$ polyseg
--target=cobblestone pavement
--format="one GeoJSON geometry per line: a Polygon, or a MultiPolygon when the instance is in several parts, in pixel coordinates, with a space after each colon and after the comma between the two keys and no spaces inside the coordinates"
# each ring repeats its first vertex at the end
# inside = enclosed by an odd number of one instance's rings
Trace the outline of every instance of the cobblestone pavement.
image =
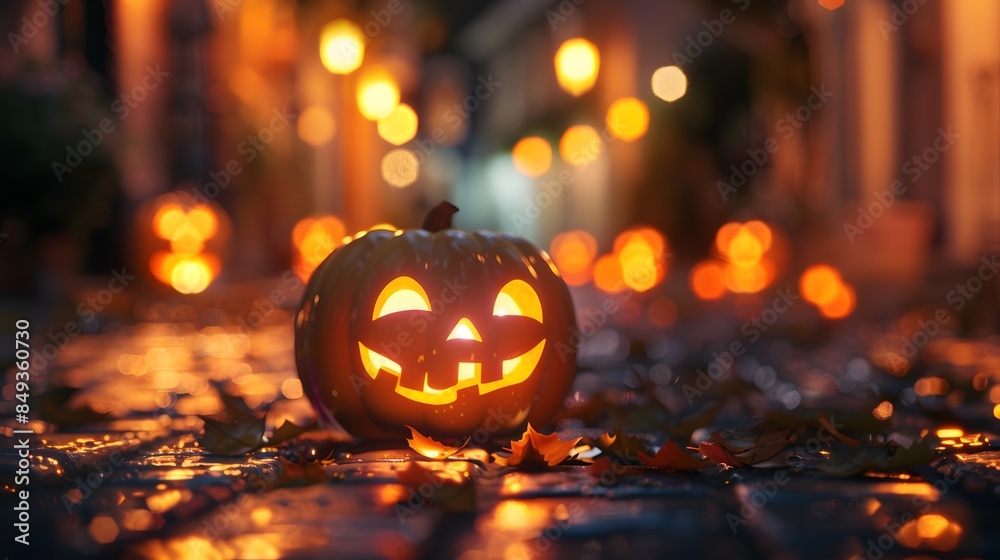
{"type": "MultiPolygon", "coordinates": [[[[863,331],[858,324],[846,324],[834,334],[819,338],[806,322],[791,318],[794,327],[773,330],[717,382],[698,385],[698,373],[725,329],[713,322],[686,325],[683,334],[609,328],[585,341],[575,388],[567,400],[579,414],[567,414],[558,422],[559,437],[594,436],[620,427],[657,448],[667,437],[692,447],[719,428],[748,427],[765,417],[778,424],[819,411],[854,422],[859,417],[883,423],[877,432],[905,446],[917,440],[930,442],[935,456],[925,463],[899,470],[859,467],[839,475],[823,466],[834,460],[828,440],[813,444],[801,433],[775,461],[752,467],[712,466],[687,473],[636,467],[599,473],[580,459],[551,468],[517,469],[498,467],[487,450],[470,446],[446,461],[427,461],[404,443],[354,443],[338,432],[313,430],[286,444],[235,457],[213,455],[199,443],[203,415],[222,410],[215,384],[267,414],[267,425],[305,421],[313,416],[293,368],[291,317],[279,312],[251,332],[209,321],[151,317],[133,326],[109,326],[102,334],[77,336],[60,353],[43,385],[47,393],[32,400],[32,421],[23,427],[14,422],[13,401],[5,394],[0,462],[5,483],[4,546],[11,558],[460,558],[464,560],[495,558],[1000,558],[1000,450],[996,449],[994,403],[1000,399],[1000,343],[996,340],[935,339],[904,376],[886,374],[875,343],[864,345],[844,333],[863,331]],[[30,547],[13,543],[12,522],[18,461],[13,429],[31,428],[30,547]],[[689,402],[684,386],[699,389],[689,402]]],[[[884,335],[868,327],[865,336],[876,342],[884,335]]]]}

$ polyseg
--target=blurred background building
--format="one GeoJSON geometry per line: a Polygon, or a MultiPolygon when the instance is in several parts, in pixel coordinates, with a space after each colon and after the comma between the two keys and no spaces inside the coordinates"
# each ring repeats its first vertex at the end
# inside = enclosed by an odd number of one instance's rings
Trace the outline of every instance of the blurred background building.
{"type": "Polygon", "coordinates": [[[230,247],[211,268],[229,278],[275,275],[293,265],[292,229],[299,220],[322,212],[338,217],[334,239],[378,223],[415,227],[428,209],[444,198],[458,204],[457,227],[513,230],[546,247],[559,232],[585,229],[607,253],[617,232],[642,223],[664,232],[680,271],[709,255],[718,229],[727,221],[765,220],[789,238],[795,263],[835,262],[856,283],[894,288],[918,286],[929,277],[974,263],[1000,245],[1000,3],[975,0],[924,3],[916,0],[629,0],[366,1],[265,0],[14,0],[0,7],[9,47],[0,49],[0,150],[6,171],[0,217],[3,292],[59,294],[61,281],[81,273],[104,273],[134,258],[143,203],[175,190],[218,205],[232,223],[230,247]],[[560,68],[556,52],[572,38],[584,43],[560,68]],[[344,18],[355,27],[330,25],[344,18]]]}

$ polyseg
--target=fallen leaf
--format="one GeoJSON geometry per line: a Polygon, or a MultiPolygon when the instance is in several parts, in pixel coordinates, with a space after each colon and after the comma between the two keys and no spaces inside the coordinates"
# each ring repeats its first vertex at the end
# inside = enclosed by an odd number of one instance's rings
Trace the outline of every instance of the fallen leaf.
{"type": "Polygon", "coordinates": [[[223,411],[213,415],[198,416],[204,421],[204,431],[199,440],[201,444],[207,451],[220,455],[237,456],[268,446],[275,446],[298,436],[311,428],[313,423],[301,427],[287,421],[275,430],[270,439],[265,440],[265,413],[255,413],[241,397],[227,393],[219,383],[213,383],[223,405],[223,411]]]}
{"type": "Polygon", "coordinates": [[[655,455],[651,456],[641,452],[638,454],[638,459],[641,464],[652,467],[676,470],[695,470],[711,466],[714,464],[712,460],[706,459],[699,459],[683,451],[677,444],[670,440],[666,440],[663,445],[655,455]]]}
{"type": "Polygon", "coordinates": [[[303,426],[299,426],[291,422],[286,420],[281,426],[277,428],[267,442],[267,446],[275,446],[290,440],[310,430],[315,424],[315,420],[311,421],[307,424],[303,426]]]}
{"type": "Polygon", "coordinates": [[[578,437],[570,441],[561,441],[555,433],[546,435],[538,432],[529,424],[524,434],[520,440],[511,442],[511,448],[503,448],[510,453],[509,455],[493,454],[496,463],[501,466],[510,467],[519,466],[526,467],[546,465],[552,467],[568,459],[571,451],[582,438],[578,437]]]}
{"type": "Polygon", "coordinates": [[[605,486],[612,486],[618,483],[622,477],[646,474],[642,469],[632,465],[627,465],[613,461],[608,457],[602,457],[587,467],[587,472],[592,475],[599,478],[601,484],[605,486]],[[609,474],[610,472],[611,476],[604,476],[609,474]]]}
{"type": "Polygon", "coordinates": [[[603,434],[593,442],[593,446],[601,450],[602,456],[611,457],[619,463],[633,464],[638,461],[638,457],[640,453],[650,452],[650,449],[643,438],[638,437],[622,433],[620,426],[614,434],[608,433],[603,434]]]}
{"type": "Polygon", "coordinates": [[[232,456],[244,454],[255,449],[261,445],[265,427],[264,419],[251,416],[246,418],[234,419],[226,415],[216,417],[203,416],[204,426],[204,432],[200,440],[201,445],[208,451],[215,454],[232,456]]]}
{"type": "Polygon", "coordinates": [[[749,430],[727,430],[711,433],[709,441],[699,443],[699,451],[714,462],[741,467],[757,465],[773,458],[783,451],[789,442],[788,430],[773,430],[766,424],[760,424],[749,430]]]}
{"type": "Polygon", "coordinates": [[[869,471],[890,472],[908,471],[929,463],[938,456],[928,440],[915,441],[908,449],[892,441],[885,443],[873,443],[854,448],[838,443],[831,442],[829,459],[820,464],[820,470],[829,475],[841,477],[855,476],[869,471]]]}
{"type": "Polygon", "coordinates": [[[455,447],[446,445],[420,433],[414,428],[407,425],[411,432],[412,438],[407,440],[410,448],[423,456],[431,459],[442,460],[452,456],[464,447],[468,442],[460,446],[455,447]]]}

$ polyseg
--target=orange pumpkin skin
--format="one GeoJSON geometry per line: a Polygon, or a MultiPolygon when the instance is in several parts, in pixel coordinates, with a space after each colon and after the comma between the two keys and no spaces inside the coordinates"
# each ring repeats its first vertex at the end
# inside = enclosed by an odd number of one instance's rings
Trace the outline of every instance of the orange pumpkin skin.
{"type": "Polygon", "coordinates": [[[443,438],[508,436],[520,433],[528,423],[543,425],[550,421],[570,387],[575,373],[575,345],[570,342],[576,319],[568,289],[546,254],[523,239],[496,232],[446,229],[434,233],[424,230],[370,232],[333,252],[317,269],[308,283],[295,322],[296,362],[303,387],[323,424],[340,425],[354,436],[375,439],[409,436],[408,425],[429,436],[443,438]]]}

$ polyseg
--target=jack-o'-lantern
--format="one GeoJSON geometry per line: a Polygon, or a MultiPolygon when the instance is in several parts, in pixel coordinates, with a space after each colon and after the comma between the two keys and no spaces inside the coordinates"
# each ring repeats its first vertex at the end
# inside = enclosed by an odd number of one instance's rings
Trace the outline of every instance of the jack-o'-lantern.
{"type": "Polygon", "coordinates": [[[489,437],[519,433],[528,422],[540,426],[550,421],[570,386],[575,370],[575,348],[570,338],[575,322],[569,291],[546,253],[524,240],[507,234],[485,231],[466,232],[450,228],[450,215],[458,209],[445,202],[432,211],[422,230],[370,231],[336,250],[318,267],[308,283],[296,322],[296,360],[303,387],[322,421],[333,426],[335,421],[353,435],[366,438],[386,438],[408,435],[407,425],[424,434],[444,438],[485,434],[489,437]]]}

